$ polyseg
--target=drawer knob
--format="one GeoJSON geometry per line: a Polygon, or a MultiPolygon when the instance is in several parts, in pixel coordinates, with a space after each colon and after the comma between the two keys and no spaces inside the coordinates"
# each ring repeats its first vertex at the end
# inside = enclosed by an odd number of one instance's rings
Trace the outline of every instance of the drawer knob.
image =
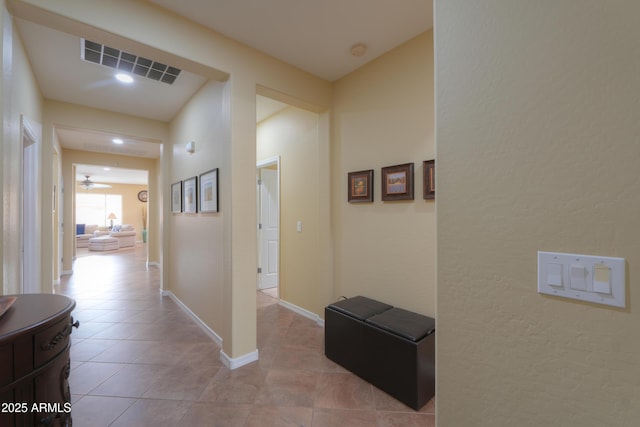
{"type": "Polygon", "coordinates": [[[72,316],[71,318],[71,326],[77,328],[75,329],[79,328],[80,324],[80,323],[77,319],[74,323],[73,320],[74,320],[72,316]]]}

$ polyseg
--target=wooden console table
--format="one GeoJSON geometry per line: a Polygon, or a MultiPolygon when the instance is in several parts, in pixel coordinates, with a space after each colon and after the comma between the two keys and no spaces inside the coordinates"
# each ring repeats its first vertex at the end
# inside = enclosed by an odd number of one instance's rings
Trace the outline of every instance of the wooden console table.
{"type": "Polygon", "coordinates": [[[71,426],[71,412],[70,393],[68,381],[70,368],[70,335],[73,327],[79,327],[79,322],[73,323],[71,312],[75,306],[75,301],[62,295],[46,294],[19,294],[13,305],[0,319],[0,426],[71,426]]]}

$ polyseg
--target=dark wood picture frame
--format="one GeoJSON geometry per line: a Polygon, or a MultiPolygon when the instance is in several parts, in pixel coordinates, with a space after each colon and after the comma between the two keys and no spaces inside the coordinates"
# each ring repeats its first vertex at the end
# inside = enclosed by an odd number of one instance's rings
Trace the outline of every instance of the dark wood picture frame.
{"type": "Polygon", "coordinates": [[[171,213],[182,213],[182,180],[172,184],[171,187],[171,213]]]}
{"type": "Polygon", "coordinates": [[[414,200],[414,163],[408,163],[406,164],[397,165],[382,168],[381,187],[382,201],[414,200]]]}
{"type": "Polygon", "coordinates": [[[216,168],[199,175],[199,189],[198,193],[199,195],[198,203],[201,213],[214,213],[219,211],[218,200],[218,169],[216,168]]]}
{"type": "Polygon", "coordinates": [[[423,162],[423,199],[435,199],[435,160],[428,160],[423,162]]]}
{"type": "Polygon", "coordinates": [[[348,173],[348,202],[352,203],[357,202],[373,202],[373,186],[374,172],[372,168],[371,170],[366,170],[348,173]]]}
{"type": "Polygon", "coordinates": [[[182,197],[183,201],[183,213],[198,213],[197,201],[198,195],[197,177],[194,176],[183,181],[182,197]]]}

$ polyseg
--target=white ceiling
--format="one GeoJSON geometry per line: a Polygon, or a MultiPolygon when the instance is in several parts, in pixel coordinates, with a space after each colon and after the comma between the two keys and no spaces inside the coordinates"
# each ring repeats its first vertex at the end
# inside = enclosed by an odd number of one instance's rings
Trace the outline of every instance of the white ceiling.
{"type": "MultiPolygon", "coordinates": [[[[336,80],[395,47],[432,27],[432,0],[232,0],[146,0],[288,63],[329,81],[336,80]],[[355,57],[350,52],[350,47],[357,43],[365,43],[369,49],[363,57],[355,57]]],[[[45,98],[163,121],[170,121],[194,93],[206,82],[206,78],[184,70],[173,85],[136,77],[134,84],[124,86],[113,79],[114,69],[81,60],[81,38],[21,19],[16,19],[16,26],[21,36],[39,86],[45,98]]],[[[114,147],[110,139],[121,135],[101,134],[80,129],[58,129],[58,137],[63,147],[91,151],[108,152],[155,158],[159,157],[159,146],[153,142],[141,140],[126,141],[124,146],[114,147]]],[[[263,97],[257,97],[257,122],[287,106],[263,97]]],[[[154,60],[143,45],[139,51],[126,51],[154,60]]]]}
{"type": "Polygon", "coordinates": [[[147,0],[167,9],[290,64],[329,81],[334,81],[386,52],[432,27],[433,15],[432,0],[208,0],[147,0]],[[350,53],[351,46],[361,42],[368,46],[367,53],[358,59],[350,53]]]}

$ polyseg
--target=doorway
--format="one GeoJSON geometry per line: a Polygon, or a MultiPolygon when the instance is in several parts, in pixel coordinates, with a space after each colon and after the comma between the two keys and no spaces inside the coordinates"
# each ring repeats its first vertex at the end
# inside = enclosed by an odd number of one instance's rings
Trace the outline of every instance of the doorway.
{"type": "Polygon", "coordinates": [[[279,283],[280,221],[280,160],[278,156],[258,163],[257,169],[258,225],[258,290],[265,290],[273,296],[278,297],[279,283]]]}

